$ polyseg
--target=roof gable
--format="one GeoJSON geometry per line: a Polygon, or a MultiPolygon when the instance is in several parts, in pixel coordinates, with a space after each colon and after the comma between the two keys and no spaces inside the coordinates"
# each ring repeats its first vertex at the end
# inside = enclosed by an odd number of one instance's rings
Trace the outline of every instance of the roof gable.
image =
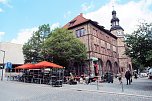
{"type": "Polygon", "coordinates": [[[63,28],[67,28],[67,29],[71,27],[75,26],[88,21],[89,19],[84,18],[82,13],[79,14],[81,15],[79,15],[65,25],[64,24],[63,28]]]}

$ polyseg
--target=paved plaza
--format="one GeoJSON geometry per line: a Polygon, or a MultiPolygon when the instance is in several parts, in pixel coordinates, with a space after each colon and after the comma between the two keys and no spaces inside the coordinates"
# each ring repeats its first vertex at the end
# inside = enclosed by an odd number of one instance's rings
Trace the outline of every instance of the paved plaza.
{"type": "Polygon", "coordinates": [[[126,85],[126,82],[124,78],[123,81],[123,93],[122,90],[122,85],[120,84],[119,83],[117,79],[114,80],[114,83],[99,83],[98,87],[96,82],[95,82],[88,85],[84,84],[71,85],[65,84],[64,83],[63,87],[53,87],[49,85],[39,84],[26,83],[14,81],[9,81],[3,80],[5,81],[0,81],[0,101],[121,101],[152,101],[152,80],[145,78],[141,78],[137,79],[133,79],[133,81],[131,85],[126,85]]]}

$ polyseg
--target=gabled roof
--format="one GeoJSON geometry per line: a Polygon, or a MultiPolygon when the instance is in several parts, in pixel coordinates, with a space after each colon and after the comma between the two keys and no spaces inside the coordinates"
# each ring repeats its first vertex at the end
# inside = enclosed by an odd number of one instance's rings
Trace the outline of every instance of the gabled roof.
{"type": "Polygon", "coordinates": [[[84,18],[81,12],[80,15],[79,15],[72,20],[70,22],[63,26],[63,28],[67,28],[68,29],[72,27],[83,23],[89,21],[89,19],[84,18]]]}
{"type": "Polygon", "coordinates": [[[81,15],[79,15],[65,25],[62,27],[68,29],[72,29],[81,25],[88,23],[90,23],[96,27],[103,31],[107,34],[111,36],[116,39],[118,38],[114,35],[108,30],[104,29],[104,26],[100,26],[98,23],[98,22],[90,20],[91,19],[87,19],[83,17],[82,13],[79,14],[81,15]]]}

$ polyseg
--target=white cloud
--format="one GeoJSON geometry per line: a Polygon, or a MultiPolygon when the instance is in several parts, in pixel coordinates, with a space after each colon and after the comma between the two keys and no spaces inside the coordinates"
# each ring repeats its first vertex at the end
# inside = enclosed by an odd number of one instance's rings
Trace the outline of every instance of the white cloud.
{"type": "Polygon", "coordinates": [[[9,0],[0,0],[0,4],[1,3],[11,8],[13,8],[13,6],[9,4],[9,0]]]}
{"type": "MultiPolygon", "coordinates": [[[[30,39],[32,37],[33,33],[34,32],[38,30],[38,27],[33,27],[35,28],[25,29],[21,29],[17,35],[17,37],[11,40],[12,43],[23,44],[27,42],[29,38],[30,39]]],[[[50,28],[52,30],[55,28],[59,27],[59,23],[55,23],[51,25],[50,28]]]]}
{"type": "Polygon", "coordinates": [[[94,7],[93,2],[89,3],[91,4],[85,3],[81,5],[82,9],[82,11],[87,11],[92,8],[94,7]]]}
{"type": "MultiPolygon", "coordinates": [[[[124,28],[126,34],[127,33],[131,33],[135,30],[136,26],[137,25],[139,24],[139,20],[143,20],[143,19],[147,22],[152,22],[152,12],[149,8],[151,5],[152,7],[152,0],[141,0],[137,2],[133,1],[129,1],[128,3],[124,4],[116,3],[116,1],[120,1],[119,0],[115,0],[115,7],[114,10],[115,9],[117,13],[117,17],[119,18],[120,22],[120,26],[124,28]]],[[[111,0],[111,1],[100,8],[96,11],[88,13],[84,15],[85,17],[93,20],[99,22],[100,25],[105,26],[105,28],[110,29],[111,25],[110,21],[112,17],[112,15],[111,13],[113,9],[112,6],[113,6],[113,1],[111,0]]]]}
{"type": "Polygon", "coordinates": [[[29,38],[30,39],[32,36],[34,31],[35,31],[39,28],[34,27],[36,28],[26,29],[24,29],[20,30],[18,34],[17,33],[17,38],[12,39],[11,43],[12,41],[12,43],[23,44],[27,42],[29,38]]]}
{"type": "Polygon", "coordinates": [[[60,24],[59,23],[55,23],[51,25],[50,28],[52,30],[60,26],[60,24]]]}
{"type": "Polygon", "coordinates": [[[0,32],[0,36],[3,36],[5,33],[6,32],[0,32]]]}
{"type": "Polygon", "coordinates": [[[0,3],[5,3],[9,0],[0,0],[0,3]]]}
{"type": "MultiPolygon", "coordinates": [[[[1,4],[5,4],[6,0],[0,0],[0,4],[3,3],[1,4]]],[[[4,9],[0,8],[0,12],[3,12],[3,10],[4,9]]]]}

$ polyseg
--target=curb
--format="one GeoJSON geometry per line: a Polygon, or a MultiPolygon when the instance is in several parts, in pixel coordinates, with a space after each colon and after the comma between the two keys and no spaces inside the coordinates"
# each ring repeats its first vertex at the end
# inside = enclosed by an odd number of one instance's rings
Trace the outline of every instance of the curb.
{"type": "Polygon", "coordinates": [[[83,89],[69,88],[70,89],[80,91],[85,91],[90,92],[103,93],[109,94],[113,95],[111,94],[115,95],[128,96],[133,96],[145,98],[152,99],[152,96],[141,95],[137,94],[139,95],[135,94],[121,93],[113,92],[105,91],[91,90],[83,89]]]}

